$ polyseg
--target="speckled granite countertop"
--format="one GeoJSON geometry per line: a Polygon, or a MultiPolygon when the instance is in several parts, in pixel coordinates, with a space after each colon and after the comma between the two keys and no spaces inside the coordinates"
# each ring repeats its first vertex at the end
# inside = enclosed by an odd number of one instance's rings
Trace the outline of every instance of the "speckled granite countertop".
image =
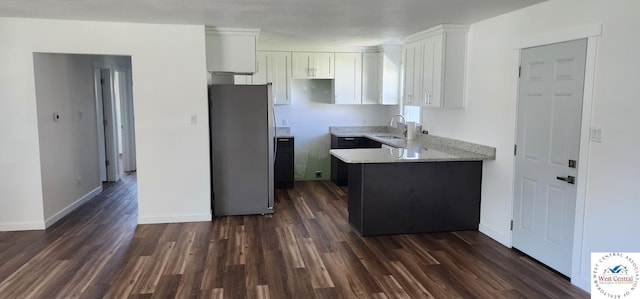
{"type": "Polygon", "coordinates": [[[406,140],[402,135],[402,129],[380,126],[369,126],[367,127],[330,127],[330,134],[340,137],[366,137],[390,146],[385,148],[365,149],[333,149],[329,151],[332,155],[347,163],[384,163],[407,162],[427,162],[495,160],[495,148],[487,146],[437,136],[421,134],[414,140],[406,140]],[[390,138],[386,136],[393,136],[401,138],[390,138]]]}

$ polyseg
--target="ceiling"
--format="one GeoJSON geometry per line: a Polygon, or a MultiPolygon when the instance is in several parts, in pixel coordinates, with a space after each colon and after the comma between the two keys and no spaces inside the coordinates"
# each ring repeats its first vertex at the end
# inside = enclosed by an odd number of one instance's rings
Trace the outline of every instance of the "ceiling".
{"type": "Polygon", "coordinates": [[[326,43],[338,46],[371,46],[400,40],[404,36],[444,23],[453,24],[469,24],[541,2],[546,0],[1,0],[0,5],[0,17],[20,17],[108,21],[171,24],[193,24],[239,28],[260,28],[264,31],[260,36],[260,43],[284,43],[303,40],[313,43],[326,43]]]}

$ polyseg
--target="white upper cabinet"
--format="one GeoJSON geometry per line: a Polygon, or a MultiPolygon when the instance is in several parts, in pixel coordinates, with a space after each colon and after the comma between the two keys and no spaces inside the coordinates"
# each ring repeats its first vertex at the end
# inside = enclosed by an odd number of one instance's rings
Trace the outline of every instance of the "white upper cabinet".
{"type": "Polygon", "coordinates": [[[272,91],[274,98],[274,104],[291,104],[291,59],[292,57],[291,52],[271,52],[272,70],[270,73],[270,79],[273,85],[272,87],[272,91]]]}
{"type": "Polygon", "coordinates": [[[293,52],[292,57],[292,77],[295,79],[334,79],[335,57],[334,53],[324,52],[318,52],[314,53],[310,52],[293,52]]]}
{"type": "Polygon", "coordinates": [[[400,101],[400,86],[402,54],[402,47],[399,45],[386,45],[382,47],[382,51],[379,55],[379,68],[378,72],[379,78],[379,87],[380,99],[379,104],[388,105],[397,105],[400,101]]]}
{"type": "Polygon", "coordinates": [[[274,104],[291,104],[291,52],[283,52],[257,51],[256,72],[252,75],[234,75],[234,83],[237,85],[243,85],[252,84],[257,85],[271,83],[273,100],[274,104]]]}
{"type": "Polygon", "coordinates": [[[257,38],[260,31],[251,29],[235,29],[225,28],[207,27],[205,33],[207,70],[211,72],[217,72],[243,74],[253,74],[256,70],[256,48],[257,38]]]}
{"type": "Polygon", "coordinates": [[[334,96],[334,104],[362,104],[362,53],[335,53],[335,78],[333,82],[334,96]]]}
{"type": "MultiPolygon", "coordinates": [[[[380,88],[382,83],[381,70],[382,63],[381,62],[382,53],[362,53],[362,104],[381,104],[383,99],[380,88]]],[[[336,80],[338,77],[337,61],[336,63],[336,80]]]]}
{"type": "Polygon", "coordinates": [[[237,85],[252,85],[253,83],[252,75],[234,75],[234,84],[237,85]]]}
{"type": "Polygon", "coordinates": [[[271,76],[272,62],[272,53],[264,51],[257,51],[256,56],[256,71],[252,77],[252,84],[265,84],[272,81],[268,80],[271,76]]]}
{"type": "Polygon", "coordinates": [[[404,68],[404,97],[403,99],[404,105],[411,106],[418,106],[422,104],[419,99],[421,94],[422,68],[422,55],[421,42],[417,41],[408,44],[403,48],[404,68]]]}
{"type": "Polygon", "coordinates": [[[443,64],[442,45],[443,35],[437,35],[425,39],[421,42],[422,60],[422,73],[420,105],[430,107],[441,107],[442,66],[443,64]]]}
{"type": "Polygon", "coordinates": [[[468,26],[454,25],[441,25],[434,28],[409,36],[403,51],[405,64],[404,105],[421,106],[436,108],[464,108],[464,76],[466,56],[466,45],[468,26]]]}
{"type": "Polygon", "coordinates": [[[314,53],[315,66],[314,71],[314,77],[320,79],[333,79],[335,74],[335,53],[321,52],[319,53],[314,53]]]}

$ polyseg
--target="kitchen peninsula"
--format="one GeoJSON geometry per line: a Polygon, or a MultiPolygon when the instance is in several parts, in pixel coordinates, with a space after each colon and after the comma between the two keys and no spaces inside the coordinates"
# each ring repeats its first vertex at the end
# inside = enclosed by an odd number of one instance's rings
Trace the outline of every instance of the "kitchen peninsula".
{"type": "Polygon", "coordinates": [[[465,230],[477,230],[479,225],[482,170],[482,160],[495,160],[495,148],[436,136],[422,134],[414,140],[405,140],[397,129],[386,127],[331,127],[332,137],[363,137],[387,145],[380,148],[334,149],[330,151],[331,155],[348,164],[348,201],[349,223],[363,236],[465,230]]]}

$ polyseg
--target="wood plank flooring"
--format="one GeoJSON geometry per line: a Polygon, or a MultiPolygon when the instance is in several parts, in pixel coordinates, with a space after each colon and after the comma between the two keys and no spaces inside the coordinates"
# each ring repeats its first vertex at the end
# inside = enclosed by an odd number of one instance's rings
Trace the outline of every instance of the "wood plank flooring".
{"type": "Polygon", "coordinates": [[[15,232],[0,232],[0,298],[589,298],[587,294],[556,274],[514,250],[508,249],[476,231],[371,237],[361,239],[347,223],[346,189],[338,188],[329,181],[297,182],[295,189],[277,190],[275,215],[219,217],[213,222],[149,225],[136,225],[136,176],[124,176],[121,182],[107,186],[102,194],[45,231],[15,232]]]}

